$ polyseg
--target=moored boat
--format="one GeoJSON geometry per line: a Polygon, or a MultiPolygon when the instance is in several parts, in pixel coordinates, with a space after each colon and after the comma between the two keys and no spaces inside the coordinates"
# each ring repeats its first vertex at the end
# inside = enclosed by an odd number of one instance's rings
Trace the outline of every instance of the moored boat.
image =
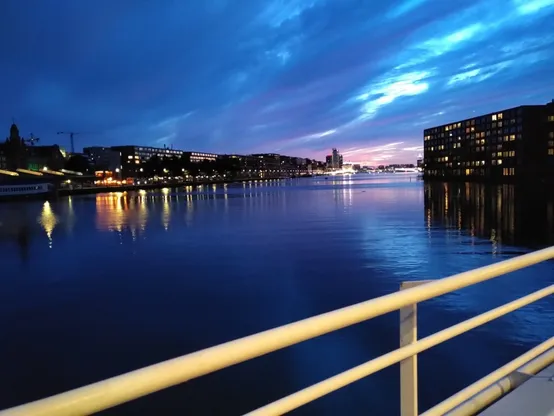
{"type": "Polygon", "coordinates": [[[37,198],[45,198],[53,192],[54,188],[51,183],[0,183],[0,201],[37,198]]]}

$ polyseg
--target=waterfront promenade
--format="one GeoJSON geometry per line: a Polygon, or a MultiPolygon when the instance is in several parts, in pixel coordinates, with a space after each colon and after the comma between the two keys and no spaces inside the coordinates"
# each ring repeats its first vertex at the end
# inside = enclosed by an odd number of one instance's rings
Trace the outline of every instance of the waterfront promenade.
{"type": "Polygon", "coordinates": [[[157,190],[165,188],[175,188],[191,186],[197,186],[216,185],[237,183],[258,182],[262,183],[270,181],[280,181],[289,180],[292,178],[272,177],[266,178],[246,178],[224,179],[218,179],[187,181],[162,181],[154,183],[148,183],[127,185],[105,186],[98,186],[63,188],[58,189],[58,196],[82,195],[89,194],[95,194],[111,192],[119,192],[145,190],[157,190]]]}

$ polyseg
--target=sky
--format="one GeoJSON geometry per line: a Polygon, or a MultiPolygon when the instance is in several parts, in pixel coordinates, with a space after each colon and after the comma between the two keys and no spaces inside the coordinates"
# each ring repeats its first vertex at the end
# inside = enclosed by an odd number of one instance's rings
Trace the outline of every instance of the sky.
{"type": "Polygon", "coordinates": [[[200,0],[1,0],[0,50],[3,57],[0,66],[0,125],[5,125],[6,137],[14,117],[23,137],[33,133],[43,144],[56,143],[69,149],[69,137],[55,134],[59,131],[77,131],[76,146],[134,144],[219,153],[243,154],[269,152],[323,160],[333,146],[339,149],[345,160],[371,164],[414,163],[422,148],[424,128],[525,104],[544,104],[554,99],[554,0],[200,0]]]}

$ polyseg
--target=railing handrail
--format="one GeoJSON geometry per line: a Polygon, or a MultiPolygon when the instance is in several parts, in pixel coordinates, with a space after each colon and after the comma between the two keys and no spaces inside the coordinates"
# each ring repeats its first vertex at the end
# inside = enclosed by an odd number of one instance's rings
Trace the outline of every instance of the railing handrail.
{"type": "Polygon", "coordinates": [[[47,416],[82,415],[91,414],[181,383],[266,354],[402,308],[417,303],[460,289],[554,258],[554,246],[437,280],[404,290],[319,315],[212,347],[153,365],[70,391],[6,410],[0,412],[0,416],[47,416]]]}
{"type": "MultiPolygon", "coordinates": [[[[446,341],[498,318],[550,295],[554,294],[554,284],[548,287],[501,306],[435,333],[404,347],[397,349],[327,379],[260,408],[247,414],[251,416],[281,415],[352,383],[419,353],[429,349],[446,341]]],[[[554,346],[554,337],[550,342],[550,346],[554,346]]]]}

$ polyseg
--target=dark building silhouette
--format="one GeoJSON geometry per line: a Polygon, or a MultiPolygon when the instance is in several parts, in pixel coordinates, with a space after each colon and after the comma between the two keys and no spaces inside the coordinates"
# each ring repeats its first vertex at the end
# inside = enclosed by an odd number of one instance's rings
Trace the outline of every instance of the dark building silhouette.
{"type": "Polygon", "coordinates": [[[114,172],[122,168],[121,152],[110,148],[97,146],[87,147],[83,149],[83,153],[88,160],[93,169],[99,171],[109,171],[114,172]]]}
{"type": "Polygon", "coordinates": [[[24,141],[20,136],[18,126],[14,123],[11,124],[9,136],[4,143],[0,145],[0,158],[3,158],[0,162],[4,169],[14,170],[21,167],[26,168],[27,166],[27,158],[26,147],[24,141]]]}
{"type": "Polygon", "coordinates": [[[554,102],[544,105],[522,106],[492,113],[424,130],[424,155],[425,175],[427,179],[440,178],[471,180],[511,182],[517,180],[543,181],[554,176],[554,139],[552,135],[554,120],[554,102]]]}
{"type": "Polygon", "coordinates": [[[51,170],[59,170],[64,168],[65,158],[58,145],[52,145],[50,146],[29,146],[26,148],[27,158],[27,164],[26,168],[38,171],[47,168],[51,170]]]}
{"type": "Polygon", "coordinates": [[[21,168],[35,170],[41,170],[46,167],[49,169],[58,170],[64,167],[65,158],[58,145],[46,146],[35,146],[34,142],[38,140],[31,135],[30,139],[21,138],[17,125],[13,123],[10,128],[10,133],[5,142],[0,144],[0,169],[16,170],[21,168]],[[29,147],[27,143],[31,144],[29,147]]]}
{"type": "Polygon", "coordinates": [[[0,144],[0,169],[7,169],[7,154],[4,148],[5,147],[4,144],[0,144]]]}

